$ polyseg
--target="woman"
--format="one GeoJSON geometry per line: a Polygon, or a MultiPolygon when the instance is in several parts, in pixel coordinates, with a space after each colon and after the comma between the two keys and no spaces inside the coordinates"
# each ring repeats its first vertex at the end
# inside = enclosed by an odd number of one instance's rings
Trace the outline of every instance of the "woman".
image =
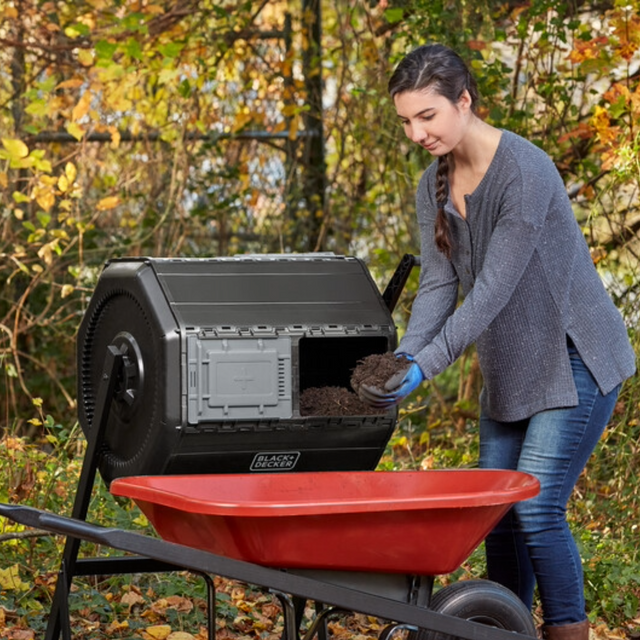
{"type": "Polygon", "coordinates": [[[417,209],[421,238],[421,277],[408,328],[395,353],[407,355],[412,362],[406,371],[386,382],[384,391],[364,385],[359,391],[362,398],[381,409],[398,403],[425,379],[429,380],[453,363],[471,343],[475,343],[483,376],[480,425],[480,465],[484,468],[518,469],[539,478],[542,490],[536,498],[517,504],[486,540],[489,578],[509,587],[531,608],[536,582],[544,614],[543,633],[552,640],[588,640],[589,625],[586,617],[580,556],[566,521],[566,504],[579,476],[611,416],[622,382],[635,371],[635,357],[623,322],[597,274],[562,181],[550,158],[538,147],[511,132],[492,127],[477,116],[478,93],[476,84],[460,57],[442,45],[420,46],[401,61],[389,81],[389,89],[406,136],[438,158],[424,173],[417,191],[417,209]],[[457,305],[459,286],[465,298],[457,305]]]}

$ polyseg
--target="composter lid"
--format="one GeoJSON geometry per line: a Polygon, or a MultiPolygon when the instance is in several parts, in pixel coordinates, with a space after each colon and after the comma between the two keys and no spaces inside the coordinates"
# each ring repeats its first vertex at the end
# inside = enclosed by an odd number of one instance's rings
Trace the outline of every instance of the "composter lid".
{"type": "Polygon", "coordinates": [[[258,326],[266,328],[299,326],[305,328],[332,326],[393,326],[392,318],[367,268],[360,259],[325,253],[312,254],[267,254],[205,259],[147,258],[123,258],[128,262],[142,261],[150,265],[155,273],[179,325],[184,328],[233,327],[247,327],[258,326]]]}

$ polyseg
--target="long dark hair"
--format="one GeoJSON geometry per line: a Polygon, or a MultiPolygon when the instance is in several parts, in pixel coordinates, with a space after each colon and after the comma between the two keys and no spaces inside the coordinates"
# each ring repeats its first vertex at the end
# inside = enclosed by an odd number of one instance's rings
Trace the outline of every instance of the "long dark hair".
{"type": "MultiPolygon", "coordinates": [[[[446,98],[455,105],[466,90],[470,93],[472,112],[477,113],[479,94],[476,82],[461,57],[451,49],[443,45],[435,44],[419,46],[403,58],[394,71],[388,83],[388,91],[392,98],[402,93],[420,91],[429,89],[446,98]]],[[[449,172],[449,156],[445,154],[439,158],[436,176],[436,200],[438,208],[435,226],[435,240],[437,248],[450,259],[452,247],[449,225],[444,209],[449,190],[448,176],[449,172]]]]}

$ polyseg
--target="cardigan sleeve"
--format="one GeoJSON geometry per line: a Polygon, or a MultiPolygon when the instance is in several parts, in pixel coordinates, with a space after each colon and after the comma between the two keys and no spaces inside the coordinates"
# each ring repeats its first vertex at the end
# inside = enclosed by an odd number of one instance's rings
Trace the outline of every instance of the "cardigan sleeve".
{"type": "Polygon", "coordinates": [[[418,290],[412,306],[412,310],[405,335],[402,338],[396,352],[416,354],[432,341],[454,310],[457,303],[459,282],[453,265],[435,246],[434,230],[436,206],[432,186],[434,164],[423,175],[417,190],[416,203],[421,242],[420,265],[420,274],[418,290]]]}
{"type": "MultiPolygon", "coordinates": [[[[450,365],[485,331],[508,302],[521,279],[538,243],[554,196],[560,188],[566,196],[560,177],[549,159],[536,154],[531,157],[528,164],[521,159],[511,158],[506,153],[503,163],[503,170],[506,177],[501,193],[490,195],[497,208],[496,220],[487,248],[481,270],[476,276],[475,283],[460,306],[451,313],[431,341],[424,345],[420,351],[412,354],[427,379],[431,379],[450,365]]],[[[430,302],[420,301],[415,310],[420,314],[430,302]]],[[[485,208],[483,215],[491,215],[485,208]]]]}

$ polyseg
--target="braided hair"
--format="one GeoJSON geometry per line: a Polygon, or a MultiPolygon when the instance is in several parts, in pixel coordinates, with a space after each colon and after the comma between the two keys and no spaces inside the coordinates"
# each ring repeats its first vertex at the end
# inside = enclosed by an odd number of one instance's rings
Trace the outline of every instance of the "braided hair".
{"type": "MultiPolygon", "coordinates": [[[[409,53],[397,66],[388,83],[388,90],[391,97],[407,92],[423,91],[429,89],[446,98],[455,105],[466,89],[470,94],[472,112],[477,113],[479,94],[476,82],[461,57],[451,49],[443,45],[435,44],[420,46],[409,53]]],[[[449,225],[444,209],[449,193],[449,182],[448,178],[450,166],[449,153],[439,157],[436,175],[436,200],[438,209],[435,225],[435,241],[438,249],[450,260],[452,247],[449,225]]]]}

